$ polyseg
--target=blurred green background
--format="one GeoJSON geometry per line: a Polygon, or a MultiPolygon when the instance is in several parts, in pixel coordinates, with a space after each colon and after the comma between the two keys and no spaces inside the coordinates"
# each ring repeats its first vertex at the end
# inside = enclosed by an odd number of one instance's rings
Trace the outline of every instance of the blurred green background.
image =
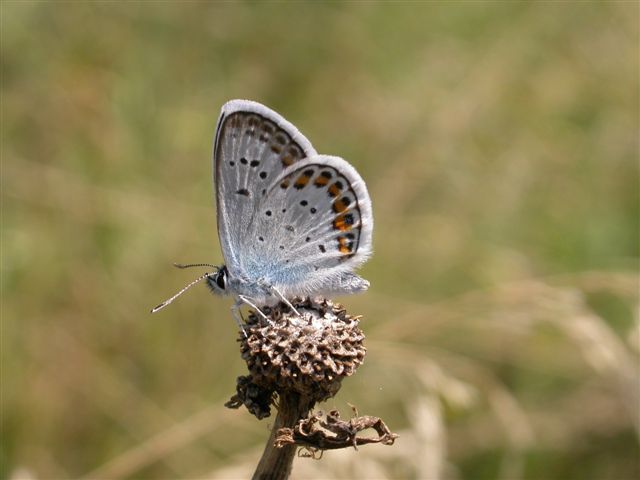
{"type": "Polygon", "coordinates": [[[343,156],[361,172],[369,188],[375,212],[374,255],[360,273],[373,284],[366,294],[341,299],[353,314],[362,314],[368,349],[366,363],[322,409],[339,408],[348,417],[351,402],[364,414],[381,416],[401,437],[393,447],[373,446],[324,454],[323,460],[296,459],[294,478],[493,479],[639,479],[639,249],[638,136],[639,8],[637,2],[306,3],[210,2],[2,2],[2,6],[2,400],[1,477],[15,479],[110,478],[247,478],[257,462],[273,418],[258,422],[245,411],[223,408],[245,366],[240,358],[228,299],[213,298],[202,285],[156,316],[148,310],[192,279],[197,272],[174,270],[172,262],[220,262],[211,177],[211,145],[219,108],[230,98],[250,98],[272,107],[298,126],[320,152],[343,156]]]}

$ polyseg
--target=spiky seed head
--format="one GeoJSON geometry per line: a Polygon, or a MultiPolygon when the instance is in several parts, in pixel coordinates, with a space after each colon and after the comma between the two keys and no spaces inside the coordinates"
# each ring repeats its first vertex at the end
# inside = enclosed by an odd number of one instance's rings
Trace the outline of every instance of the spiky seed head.
{"type": "MultiPolygon", "coordinates": [[[[249,385],[253,386],[262,406],[256,413],[266,417],[269,413],[264,408],[265,391],[279,393],[290,391],[306,396],[316,402],[322,401],[335,395],[338,391],[344,378],[352,375],[363,362],[366,352],[363,342],[365,337],[359,326],[359,317],[350,316],[341,305],[322,298],[297,300],[291,302],[301,316],[296,315],[286,304],[281,303],[273,307],[262,307],[271,323],[251,312],[244,327],[246,335],[240,334],[241,353],[249,368],[250,377],[242,377],[242,388],[246,391],[249,385]]],[[[245,404],[250,401],[252,409],[256,407],[255,399],[248,399],[245,393],[238,390],[237,401],[245,404]]]]}

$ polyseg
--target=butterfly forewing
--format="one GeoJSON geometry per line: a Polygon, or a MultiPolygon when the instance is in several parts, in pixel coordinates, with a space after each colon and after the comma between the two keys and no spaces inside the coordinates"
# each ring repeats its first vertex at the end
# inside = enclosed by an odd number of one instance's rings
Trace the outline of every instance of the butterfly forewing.
{"type": "Polygon", "coordinates": [[[260,104],[242,100],[234,100],[224,106],[218,124],[214,148],[214,166],[220,242],[228,269],[236,275],[254,276],[253,272],[247,271],[244,258],[243,240],[249,227],[263,202],[269,186],[283,171],[303,159],[316,153],[308,140],[291,124],[276,113],[260,104]]]}

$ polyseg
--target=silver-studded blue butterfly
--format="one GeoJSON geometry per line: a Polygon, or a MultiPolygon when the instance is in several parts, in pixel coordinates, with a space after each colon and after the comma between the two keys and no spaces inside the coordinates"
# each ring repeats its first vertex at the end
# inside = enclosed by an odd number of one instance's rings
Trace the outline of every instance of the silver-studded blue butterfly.
{"type": "Polygon", "coordinates": [[[295,297],[341,295],[367,290],[369,283],[353,272],[371,256],[373,221],[371,203],[364,181],[349,163],[338,157],[317,154],[309,141],[290,123],[277,113],[259,103],[246,100],[232,100],[224,105],[217,124],[213,155],[218,231],[225,264],[197,279],[173,297],[152,310],[157,311],[170,303],[192,285],[204,279],[215,293],[235,296],[234,314],[238,320],[239,307],[245,303],[260,312],[259,307],[283,301],[292,307],[289,301],[295,297]]]}

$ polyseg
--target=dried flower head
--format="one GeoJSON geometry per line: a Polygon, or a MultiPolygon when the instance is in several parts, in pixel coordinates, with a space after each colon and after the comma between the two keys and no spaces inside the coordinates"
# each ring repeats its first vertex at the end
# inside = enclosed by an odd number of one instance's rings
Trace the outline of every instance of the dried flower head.
{"type": "Polygon", "coordinates": [[[295,299],[293,304],[299,313],[299,317],[284,303],[262,309],[270,321],[266,320],[251,312],[244,327],[246,335],[240,337],[242,358],[247,362],[250,376],[238,378],[237,393],[227,405],[236,408],[243,404],[259,419],[269,415],[269,404],[264,401],[275,393],[293,392],[318,402],[333,396],[339,391],[342,379],[353,374],[364,359],[366,350],[363,344],[364,335],[359,326],[359,317],[348,315],[342,306],[325,299],[295,299]]]}

